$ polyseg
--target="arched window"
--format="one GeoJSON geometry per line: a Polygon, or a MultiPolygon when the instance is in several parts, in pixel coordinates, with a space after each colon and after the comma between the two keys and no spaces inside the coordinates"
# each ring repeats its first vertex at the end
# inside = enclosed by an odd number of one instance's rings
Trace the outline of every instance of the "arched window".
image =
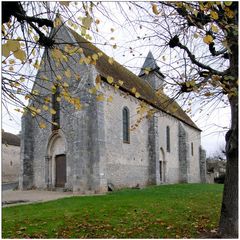
{"type": "Polygon", "coordinates": [[[166,128],[166,138],[167,152],[170,152],[170,129],[168,125],[166,128]]]}
{"type": "Polygon", "coordinates": [[[193,142],[191,142],[191,154],[193,157],[194,153],[193,142]]]}
{"type": "Polygon", "coordinates": [[[56,100],[59,96],[60,92],[60,90],[58,86],[56,86],[56,90],[52,95],[52,108],[57,112],[54,114],[52,114],[52,122],[55,123],[57,124],[55,125],[56,124],[52,124],[52,130],[56,130],[60,128],[60,102],[56,100]]]}
{"type": "Polygon", "coordinates": [[[123,121],[123,142],[125,143],[129,143],[130,141],[130,136],[129,121],[129,111],[127,107],[124,107],[122,111],[123,121]]]}

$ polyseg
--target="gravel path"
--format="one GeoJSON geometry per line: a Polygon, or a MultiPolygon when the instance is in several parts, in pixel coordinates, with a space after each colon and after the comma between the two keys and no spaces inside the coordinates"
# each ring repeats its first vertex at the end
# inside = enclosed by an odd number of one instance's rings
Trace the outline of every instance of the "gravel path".
{"type": "Polygon", "coordinates": [[[38,202],[42,202],[54,200],[67,197],[78,196],[87,196],[79,193],[66,192],[50,191],[45,191],[33,190],[23,191],[17,190],[15,191],[11,190],[7,190],[2,192],[2,203],[3,207],[7,206],[11,206],[21,204],[31,203],[38,202]]]}

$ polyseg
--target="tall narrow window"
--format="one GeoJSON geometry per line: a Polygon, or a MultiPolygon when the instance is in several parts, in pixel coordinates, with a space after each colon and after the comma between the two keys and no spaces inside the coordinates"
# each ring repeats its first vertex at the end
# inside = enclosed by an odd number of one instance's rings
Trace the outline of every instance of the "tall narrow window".
{"type": "Polygon", "coordinates": [[[170,130],[169,126],[167,126],[166,131],[166,138],[167,152],[170,152],[170,130]]]}
{"type": "Polygon", "coordinates": [[[56,130],[60,128],[60,103],[58,98],[59,96],[59,88],[60,87],[56,86],[56,90],[55,93],[52,94],[52,107],[55,111],[53,115],[52,113],[52,130],[56,130]]]}
{"type": "Polygon", "coordinates": [[[191,142],[191,155],[193,156],[194,155],[193,142],[191,142]]]}
{"type": "Polygon", "coordinates": [[[128,143],[130,142],[130,138],[129,123],[129,111],[127,107],[124,107],[122,112],[123,118],[123,141],[124,143],[128,143]]]}

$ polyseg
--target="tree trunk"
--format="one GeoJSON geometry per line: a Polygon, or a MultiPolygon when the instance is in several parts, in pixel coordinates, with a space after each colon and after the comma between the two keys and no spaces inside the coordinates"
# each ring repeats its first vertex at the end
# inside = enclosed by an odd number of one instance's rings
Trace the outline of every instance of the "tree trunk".
{"type": "Polygon", "coordinates": [[[221,214],[219,228],[219,233],[221,237],[226,238],[238,238],[238,96],[235,96],[230,99],[231,113],[231,126],[230,130],[226,133],[226,153],[227,159],[226,174],[225,178],[223,196],[221,214]]]}

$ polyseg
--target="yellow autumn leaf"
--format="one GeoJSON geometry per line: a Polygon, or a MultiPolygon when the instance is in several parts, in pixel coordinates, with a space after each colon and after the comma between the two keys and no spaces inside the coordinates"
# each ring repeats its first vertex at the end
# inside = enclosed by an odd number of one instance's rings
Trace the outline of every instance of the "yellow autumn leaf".
{"type": "Polygon", "coordinates": [[[62,23],[60,18],[56,18],[54,21],[53,25],[55,26],[53,27],[57,27],[61,25],[62,23]]]}
{"type": "Polygon", "coordinates": [[[105,99],[103,94],[99,94],[101,95],[96,96],[96,100],[99,101],[104,101],[104,99],[105,99]]]}
{"type": "Polygon", "coordinates": [[[25,96],[25,100],[27,100],[31,98],[31,95],[27,94],[25,96]]]}
{"type": "Polygon", "coordinates": [[[62,78],[61,75],[57,75],[56,78],[56,80],[61,81],[62,78]]]}
{"type": "Polygon", "coordinates": [[[51,122],[53,125],[58,126],[58,123],[54,122],[51,122]]]}
{"type": "Polygon", "coordinates": [[[69,68],[64,72],[64,73],[67,78],[71,78],[71,72],[69,68]]]}
{"type": "Polygon", "coordinates": [[[56,92],[56,86],[54,84],[51,88],[52,95],[53,94],[57,93],[56,92]]]}
{"type": "Polygon", "coordinates": [[[232,1],[224,1],[224,5],[229,6],[233,5],[232,4],[232,1]]]}
{"type": "Polygon", "coordinates": [[[85,58],[83,59],[86,64],[89,64],[91,61],[91,59],[87,58],[85,58]]]}
{"type": "Polygon", "coordinates": [[[39,91],[37,90],[33,90],[32,94],[37,96],[38,94],[39,96],[39,91]]]}
{"type": "Polygon", "coordinates": [[[82,18],[82,26],[86,29],[90,29],[93,19],[92,20],[91,16],[87,16],[87,17],[82,18]]]}
{"type": "Polygon", "coordinates": [[[67,88],[68,86],[69,88],[69,84],[65,82],[64,81],[63,86],[67,88]]]}
{"type": "Polygon", "coordinates": [[[112,102],[113,98],[114,97],[110,96],[107,98],[107,102],[112,102]]]}
{"type": "Polygon", "coordinates": [[[57,97],[56,100],[58,102],[62,101],[61,100],[61,97],[57,97]]]}
{"type": "Polygon", "coordinates": [[[97,59],[98,61],[99,56],[97,54],[93,54],[92,57],[92,59],[96,61],[97,59]]]}
{"type": "Polygon", "coordinates": [[[136,88],[134,87],[131,89],[132,93],[136,93],[136,88]]]}
{"type": "Polygon", "coordinates": [[[82,48],[78,48],[77,51],[77,53],[82,54],[83,53],[83,49],[82,48]]]}
{"type": "Polygon", "coordinates": [[[10,51],[14,52],[18,50],[19,48],[20,50],[20,45],[19,41],[11,40],[11,39],[7,41],[7,44],[10,51]]]}
{"type": "Polygon", "coordinates": [[[15,60],[14,59],[10,59],[9,62],[9,64],[15,64],[15,60]]]}
{"type": "Polygon", "coordinates": [[[21,81],[19,82],[24,82],[25,80],[25,79],[22,75],[19,80],[21,81]]]}
{"type": "Polygon", "coordinates": [[[38,71],[40,68],[40,66],[37,59],[33,65],[33,67],[35,67],[38,71]]]}
{"type": "Polygon", "coordinates": [[[14,52],[14,56],[18,59],[22,61],[26,60],[26,55],[25,51],[24,51],[20,49],[18,49],[18,50],[14,52]]]}
{"type": "Polygon", "coordinates": [[[200,36],[196,33],[195,32],[193,36],[195,37],[193,38],[198,38],[200,36]]]}
{"type": "Polygon", "coordinates": [[[107,78],[108,83],[111,84],[113,83],[113,77],[109,76],[107,78]]]}
{"type": "Polygon", "coordinates": [[[44,99],[45,103],[50,103],[51,101],[50,97],[45,97],[44,99]]]}
{"type": "Polygon", "coordinates": [[[154,14],[158,15],[159,13],[158,9],[156,4],[152,4],[152,10],[154,14]]]}
{"type": "Polygon", "coordinates": [[[217,20],[219,17],[217,12],[213,11],[211,11],[210,14],[212,18],[212,19],[217,20]]]}
{"type": "Polygon", "coordinates": [[[204,92],[204,96],[208,97],[213,95],[214,94],[210,92],[206,92],[205,94],[204,92]]]}
{"type": "Polygon", "coordinates": [[[96,94],[97,90],[95,87],[92,88],[87,91],[91,94],[96,94]]]}
{"type": "Polygon", "coordinates": [[[75,74],[75,77],[77,81],[80,81],[81,79],[80,74],[75,74]]]}
{"type": "Polygon", "coordinates": [[[140,96],[140,95],[137,91],[135,94],[136,99],[137,98],[141,97],[140,96]]]}
{"type": "Polygon", "coordinates": [[[218,27],[216,25],[212,25],[211,28],[212,31],[216,33],[219,31],[218,27]]]}
{"type": "Polygon", "coordinates": [[[98,74],[95,80],[96,84],[100,84],[101,82],[101,76],[99,75],[98,74]]]}
{"type": "Polygon", "coordinates": [[[119,80],[118,83],[121,87],[122,86],[124,82],[121,80],[119,80]]]}
{"type": "Polygon", "coordinates": [[[52,55],[54,59],[58,60],[62,60],[63,59],[63,55],[61,51],[62,50],[60,50],[56,48],[55,47],[52,51],[52,55]]]}
{"type": "Polygon", "coordinates": [[[48,110],[48,106],[47,105],[43,105],[43,108],[46,112],[48,110]]]}
{"type": "Polygon", "coordinates": [[[54,115],[56,114],[56,111],[55,110],[51,108],[50,111],[51,114],[54,115]]]}
{"type": "Polygon", "coordinates": [[[20,83],[16,82],[12,85],[15,87],[19,87],[20,85],[20,83]]]}
{"type": "Polygon", "coordinates": [[[98,91],[100,88],[100,83],[97,83],[95,87],[98,91]]]}
{"type": "Polygon", "coordinates": [[[204,43],[209,44],[213,42],[213,37],[210,35],[206,35],[203,39],[204,43]]]}
{"type": "Polygon", "coordinates": [[[60,4],[64,6],[68,7],[71,1],[59,1],[60,4]]]}
{"type": "Polygon", "coordinates": [[[228,18],[234,18],[235,14],[233,13],[235,12],[229,9],[227,10],[225,10],[225,14],[226,14],[228,18]]]}
{"type": "Polygon", "coordinates": [[[147,76],[149,73],[149,71],[145,69],[144,72],[147,76]]]}
{"type": "Polygon", "coordinates": [[[36,35],[33,37],[36,42],[38,42],[39,38],[40,37],[36,35]]]}
{"type": "Polygon", "coordinates": [[[36,113],[40,114],[41,113],[41,109],[37,109],[36,112],[36,113]]]}
{"type": "Polygon", "coordinates": [[[40,122],[39,125],[40,128],[42,129],[46,128],[46,124],[44,122],[40,122]]]}
{"type": "Polygon", "coordinates": [[[112,57],[111,56],[108,60],[108,62],[112,65],[114,61],[112,57]]]}
{"type": "Polygon", "coordinates": [[[9,58],[10,52],[10,51],[9,47],[7,43],[3,44],[2,45],[2,55],[7,58],[8,56],[9,58]]]}
{"type": "Polygon", "coordinates": [[[99,52],[97,53],[99,57],[103,56],[103,53],[101,52],[99,52]]]}

